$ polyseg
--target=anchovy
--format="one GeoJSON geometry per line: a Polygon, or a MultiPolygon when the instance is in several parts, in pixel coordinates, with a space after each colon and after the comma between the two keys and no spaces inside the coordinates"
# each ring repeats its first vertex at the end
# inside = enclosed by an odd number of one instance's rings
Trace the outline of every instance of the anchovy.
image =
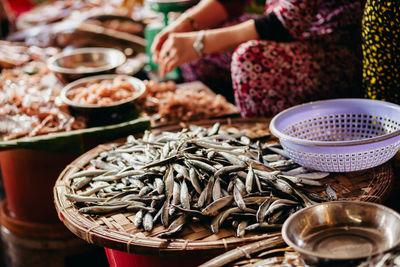
{"type": "Polygon", "coordinates": [[[99,202],[107,200],[105,199],[107,198],[94,197],[86,196],[71,194],[65,194],[66,198],[71,201],[78,202],[99,202]]]}
{"type": "Polygon", "coordinates": [[[152,230],[153,228],[153,217],[151,213],[149,212],[147,212],[144,216],[142,222],[144,230],[148,232],[152,230]]]}
{"type": "Polygon", "coordinates": [[[297,177],[305,179],[316,180],[322,179],[327,177],[331,173],[317,172],[314,172],[310,173],[305,173],[294,175],[297,177]]]}
{"type": "Polygon", "coordinates": [[[253,169],[251,164],[248,169],[248,173],[246,177],[246,183],[245,181],[246,191],[247,193],[251,193],[252,191],[254,178],[254,174],[253,169]]]}
{"type": "Polygon", "coordinates": [[[231,204],[233,199],[233,197],[229,195],[229,196],[221,198],[213,202],[203,209],[202,209],[201,213],[204,215],[212,215],[217,213],[219,209],[220,209],[231,204]]]}
{"type": "Polygon", "coordinates": [[[209,173],[214,174],[217,170],[216,168],[211,165],[208,164],[204,162],[197,160],[193,160],[187,159],[186,161],[191,165],[199,168],[204,170],[209,173]]]}
{"type": "Polygon", "coordinates": [[[128,204],[123,204],[125,205],[119,205],[103,206],[105,205],[98,206],[94,206],[84,207],[79,209],[80,212],[88,214],[92,214],[97,215],[106,214],[120,210],[128,206],[128,204]]]}
{"type": "Polygon", "coordinates": [[[179,217],[174,221],[172,222],[167,231],[162,233],[158,235],[158,237],[163,238],[169,238],[174,236],[182,231],[187,219],[187,215],[183,215],[179,217]]]}
{"type": "MultiPolygon", "coordinates": [[[[174,182],[174,187],[172,197],[172,206],[175,206],[179,204],[180,203],[181,195],[181,187],[178,182],[174,182]]],[[[171,215],[175,212],[175,208],[171,207],[170,207],[169,211],[169,215],[171,215]]]]}
{"type": "Polygon", "coordinates": [[[222,180],[219,178],[218,177],[215,181],[212,191],[212,196],[214,201],[215,201],[220,198],[222,197],[221,185],[220,181],[222,180]]]}
{"type": "Polygon", "coordinates": [[[139,210],[135,215],[133,222],[134,222],[134,226],[137,228],[139,228],[141,226],[144,214],[144,211],[143,210],[139,210]]]}
{"type": "Polygon", "coordinates": [[[212,136],[218,134],[220,127],[220,123],[215,123],[213,126],[208,132],[207,136],[212,136]]]}
{"type": "Polygon", "coordinates": [[[180,202],[181,202],[183,208],[188,209],[190,209],[190,197],[187,185],[186,184],[185,180],[183,180],[181,184],[180,198],[180,202]]]}
{"type": "Polygon", "coordinates": [[[191,183],[194,188],[197,192],[200,195],[203,190],[201,184],[199,180],[198,175],[195,169],[194,168],[190,168],[189,171],[189,175],[191,183]]]}
{"type": "Polygon", "coordinates": [[[256,214],[256,218],[258,223],[263,222],[266,215],[266,213],[268,209],[272,202],[273,196],[271,192],[270,197],[269,197],[260,205],[256,214]]]}
{"type": "Polygon", "coordinates": [[[75,178],[73,183],[72,187],[75,191],[80,189],[82,188],[91,182],[92,178],[90,177],[82,176],[84,177],[75,178]]]}
{"type": "Polygon", "coordinates": [[[239,237],[244,237],[246,229],[246,228],[248,225],[248,221],[243,221],[239,223],[237,227],[236,236],[239,237]]]}
{"type": "Polygon", "coordinates": [[[109,170],[101,169],[88,169],[90,170],[85,170],[78,172],[73,175],[72,175],[70,179],[74,179],[82,177],[88,177],[101,175],[107,172],[109,170]]]}
{"type": "Polygon", "coordinates": [[[241,210],[245,210],[246,208],[246,206],[242,196],[237,186],[235,184],[233,191],[233,196],[236,204],[241,210]]]}
{"type": "Polygon", "coordinates": [[[217,177],[227,174],[232,173],[230,172],[235,172],[244,170],[244,167],[242,166],[233,165],[231,166],[227,166],[220,169],[214,173],[214,176],[217,177]]]}
{"type": "Polygon", "coordinates": [[[263,222],[265,223],[257,223],[250,225],[248,225],[245,229],[246,231],[263,230],[275,230],[280,229],[282,228],[282,224],[271,224],[267,223],[263,222]]]}
{"type": "Polygon", "coordinates": [[[333,201],[338,199],[336,192],[335,192],[331,186],[327,185],[326,190],[327,195],[329,199],[329,200],[333,201]]]}

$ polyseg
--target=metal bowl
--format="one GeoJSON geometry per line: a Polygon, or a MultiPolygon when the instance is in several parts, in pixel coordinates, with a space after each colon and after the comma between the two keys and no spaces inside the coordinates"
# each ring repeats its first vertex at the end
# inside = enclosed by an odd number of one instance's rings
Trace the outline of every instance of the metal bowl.
{"type": "Polygon", "coordinates": [[[139,112],[134,103],[137,99],[143,95],[146,89],[145,84],[140,80],[131,76],[112,74],[107,75],[100,75],[83,78],[70,83],[64,87],[60,94],[61,100],[69,106],[72,114],[86,117],[88,121],[88,126],[97,126],[118,123],[125,120],[137,118],[139,112]],[[83,104],[77,103],[68,98],[67,95],[68,91],[72,90],[79,87],[84,87],[88,85],[106,80],[112,80],[118,77],[121,77],[132,85],[135,90],[131,97],[129,97],[120,101],[113,102],[107,105],[87,104],[83,104]]]}
{"type": "Polygon", "coordinates": [[[348,262],[353,262],[371,256],[382,253],[394,247],[400,243],[400,215],[391,209],[381,205],[373,203],[356,201],[337,201],[322,203],[300,210],[287,219],[284,224],[282,230],[282,234],[283,238],[287,244],[300,253],[305,263],[310,265],[331,263],[348,262]]]}
{"type": "Polygon", "coordinates": [[[86,48],[80,48],[60,53],[50,58],[47,63],[49,69],[55,73],[63,82],[70,82],[77,79],[88,76],[96,75],[113,72],[118,67],[125,63],[126,57],[122,52],[116,49],[108,48],[93,48],[90,47],[86,48]]]}

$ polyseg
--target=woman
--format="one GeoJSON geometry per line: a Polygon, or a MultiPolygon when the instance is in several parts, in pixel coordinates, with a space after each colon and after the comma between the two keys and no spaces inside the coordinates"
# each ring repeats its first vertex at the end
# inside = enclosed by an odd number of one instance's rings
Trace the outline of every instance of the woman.
{"type": "Polygon", "coordinates": [[[368,0],[365,7],[363,22],[363,83],[365,91],[365,96],[368,98],[383,100],[400,104],[400,73],[399,69],[400,59],[399,47],[400,43],[400,21],[399,17],[400,11],[400,1],[396,0],[386,1],[368,0]]]}
{"type": "MultiPolygon", "coordinates": [[[[271,116],[288,107],[311,100],[347,96],[357,96],[361,93],[360,86],[361,58],[359,54],[363,0],[266,0],[265,15],[259,18],[247,20],[236,25],[211,29],[218,26],[237,14],[237,10],[244,7],[244,1],[203,0],[160,33],[152,44],[153,60],[159,64],[162,75],[183,63],[191,62],[192,71],[196,74],[196,65],[212,56],[218,58],[218,53],[236,49],[232,57],[231,71],[235,100],[242,116],[271,116]]],[[[220,64],[225,62],[216,60],[220,64]]]]}

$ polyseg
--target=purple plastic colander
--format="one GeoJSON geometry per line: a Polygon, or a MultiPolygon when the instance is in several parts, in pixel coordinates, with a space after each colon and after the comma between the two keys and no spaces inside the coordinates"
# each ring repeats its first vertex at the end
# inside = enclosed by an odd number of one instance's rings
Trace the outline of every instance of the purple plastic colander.
{"type": "Polygon", "coordinates": [[[391,159],[396,153],[400,146],[400,106],[395,104],[376,100],[364,99],[334,99],[312,102],[299,105],[280,112],[271,120],[270,127],[271,133],[278,137],[283,148],[295,162],[305,167],[328,172],[345,172],[362,170],[377,166],[391,159]]]}

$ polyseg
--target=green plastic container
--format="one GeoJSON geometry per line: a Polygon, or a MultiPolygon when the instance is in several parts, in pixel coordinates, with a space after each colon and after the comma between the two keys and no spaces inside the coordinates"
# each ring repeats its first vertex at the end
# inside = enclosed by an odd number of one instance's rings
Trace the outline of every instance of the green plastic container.
{"type": "MultiPolygon", "coordinates": [[[[167,1],[147,0],[146,2],[151,10],[156,12],[163,13],[164,19],[164,24],[157,23],[149,24],[145,29],[145,38],[147,42],[146,49],[145,47],[146,52],[149,57],[149,64],[152,69],[157,69],[159,66],[152,61],[152,54],[150,50],[153,41],[156,35],[163,29],[168,25],[168,12],[183,12],[194,5],[199,1],[197,0],[185,0],[167,1]]],[[[177,68],[172,71],[166,75],[166,79],[177,80],[181,77],[181,73],[179,68],[177,68]]]]}

